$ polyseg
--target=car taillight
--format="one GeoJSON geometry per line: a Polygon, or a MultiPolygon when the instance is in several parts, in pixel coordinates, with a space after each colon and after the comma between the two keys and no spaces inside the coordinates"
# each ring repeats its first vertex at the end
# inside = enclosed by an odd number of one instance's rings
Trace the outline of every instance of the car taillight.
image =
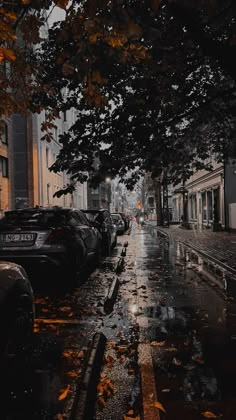
{"type": "Polygon", "coordinates": [[[60,241],[58,242],[65,240],[66,232],[66,230],[64,228],[60,227],[56,228],[54,228],[50,233],[47,239],[47,242],[50,243],[54,243],[60,241]]]}

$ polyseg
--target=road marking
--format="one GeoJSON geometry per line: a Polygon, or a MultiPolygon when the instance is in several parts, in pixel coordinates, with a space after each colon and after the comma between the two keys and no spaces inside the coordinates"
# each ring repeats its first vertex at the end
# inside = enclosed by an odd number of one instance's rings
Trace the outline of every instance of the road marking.
{"type": "Polygon", "coordinates": [[[39,319],[35,319],[35,323],[52,324],[85,324],[89,322],[88,320],[86,321],[74,319],[69,320],[67,319],[47,319],[37,318],[39,319]]]}
{"type": "Polygon", "coordinates": [[[157,397],[153,367],[151,349],[149,344],[139,344],[138,348],[139,360],[141,379],[142,395],[143,403],[143,420],[160,420],[160,415],[158,409],[151,406],[152,403],[158,401],[157,397]]]}
{"type": "MultiPolygon", "coordinates": [[[[160,420],[160,413],[158,408],[152,407],[153,403],[158,401],[156,387],[153,365],[152,358],[151,347],[149,343],[144,343],[140,342],[138,349],[138,360],[140,369],[141,381],[142,396],[143,404],[143,420],[160,420]]],[[[137,297],[137,307],[141,309],[143,302],[141,295],[141,288],[139,287],[143,285],[143,279],[139,278],[137,271],[137,265],[136,263],[134,269],[136,277],[137,297]]],[[[140,328],[146,329],[149,327],[147,317],[143,316],[137,316],[137,321],[140,328]]],[[[135,257],[137,258],[140,251],[139,246],[141,245],[136,243],[136,253],[135,257]]],[[[143,338],[140,336],[141,342],[143,338]]]]}

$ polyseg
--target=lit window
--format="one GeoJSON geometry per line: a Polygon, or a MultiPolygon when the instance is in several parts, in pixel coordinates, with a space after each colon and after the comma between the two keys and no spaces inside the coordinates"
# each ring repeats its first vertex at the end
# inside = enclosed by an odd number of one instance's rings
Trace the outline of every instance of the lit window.
{"type": "Polygon", "coordinates": [[[4,121],[0,121],[0,138],[3,144],[8,144],[8,129],[7,125],[4,121]]]}
{"type": "Polygon", "coordinates": [[[3,177],[8,177],[8,159],[2,156],[0,156],[0,173],[2,176],[3,177]]]}

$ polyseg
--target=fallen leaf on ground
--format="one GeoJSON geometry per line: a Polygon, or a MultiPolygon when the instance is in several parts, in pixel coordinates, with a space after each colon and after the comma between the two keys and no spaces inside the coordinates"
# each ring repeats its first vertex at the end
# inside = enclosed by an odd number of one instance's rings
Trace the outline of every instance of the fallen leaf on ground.
{"type": "Polygon", "coordinates": [[[201,413],[204,417],[209,418],[216,418],[220,416],[218,416],[212,412],[208,411],[206,411],[201,413]]]}
{"type": "Polygon", "coordinates": [[[116,342],[108,342],[106,345],[106,347],[107,349],[116,347],[116,342]]]}
{"type": "Polygon", "coordinates": [[[140,420],[140,417],[139,416],[135,417],[125,416],[124,415],[123,420],[140,420]]]}
{"type": "Polygon", "coordinates": [[[60,401],[66,398],[70,389],[70,385],[68,385],[62,392],[59,396],[58,399],[60,401]]]}
{"type": "Polygon", "coordinates": [[[150,406],[155,408],[159,409],[165,413],[166,413],[166,411],[163,406],[160,402],[155,402],[151,404],[150,405],[150,406]]]}
{"type": "Polygon", "coordinates": [[[63,420],[63,415],[59,413],[55,415],[53,419],[56,420],[63,420]]]}
{"type": "Polygon", "coordinates": [[[104,360],[105,358],[105,362],[108,364],[116,362],[115,361],[115,359],[110,355],[105,355],[104,360]]]}
{"type": "Polygon", "coordinates": [[[74,371],[70,371],[66,373],[66,375],[72,378],[74,377],[78,377],[78,373],[74,371]]]}
{"type": "Polygon", "coordinates": [[[65,312],[70,312],[71,311],[71,307],[62,307],[61,306],[60,311],[65,312]]]}
{"type": "Polygon", "coordinates": [[[205,362],[203,359],[197,356],[192,356],[192,360],[193,360],[198,363],[200,364],[204,364],[205,362]]]}
{"type": "Polygon", "coordinates": [[[127,415],[131,415],[132,417],[134,414],[134,409],[133,411],[132,409],[128,411],[127,414],[127,415]]]}
{"type": "Polygon", "coordinates": [[[164,346],[166,343],[165,341],[158,342],[154,341],[153,340],[150,344],[151,346],[155,346],[160,347],[164,346]]]}

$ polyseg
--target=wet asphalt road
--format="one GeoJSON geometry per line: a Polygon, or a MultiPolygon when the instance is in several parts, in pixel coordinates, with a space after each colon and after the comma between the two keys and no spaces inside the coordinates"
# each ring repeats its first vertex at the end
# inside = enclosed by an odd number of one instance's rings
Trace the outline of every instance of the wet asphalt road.
{"type": "MultiPolygon", "coordinates": [[[[130,235],[119,237],[118,246],[112,257],[102,261],[98,269],[92,273],[89,279],[72,291],[60,292],[54,287],[40,291],[35,285],[36,303],[36,318],[34,338],[30,351],[17,362],[10,362],[1,376],[3,387],[1,395],[2,420],[37,420],[68,419],[77,383],[83,369],[87,350],[94,333],[100,331],[107,336],[107,345],[101,379],[98,390],[98,402],[95,416],[96,420],[120,420],[124,417],[142,417],[142,399],[140,394],[145,395],[146,390],[140,387],[139,345],[143,343],[150,348],[158,399],[167,413],[161,412],[163,419],[180,420],[193,420],[218,417],[227,420],[236,419],[236,310],[234,301],[235,279],[208,268],[196,255],[157,235],[155,229],[133,225],[130,235]],[[128,245],[125,260],[125,269],[119,276],[120,287],[113,311],[108,314],[103,311],[103,304],[107,289],[116,275],[114,271],[124,244],[128,239],[128,245]]],[[[149,394],[150,403],[156,403],[149,394]]]]}

